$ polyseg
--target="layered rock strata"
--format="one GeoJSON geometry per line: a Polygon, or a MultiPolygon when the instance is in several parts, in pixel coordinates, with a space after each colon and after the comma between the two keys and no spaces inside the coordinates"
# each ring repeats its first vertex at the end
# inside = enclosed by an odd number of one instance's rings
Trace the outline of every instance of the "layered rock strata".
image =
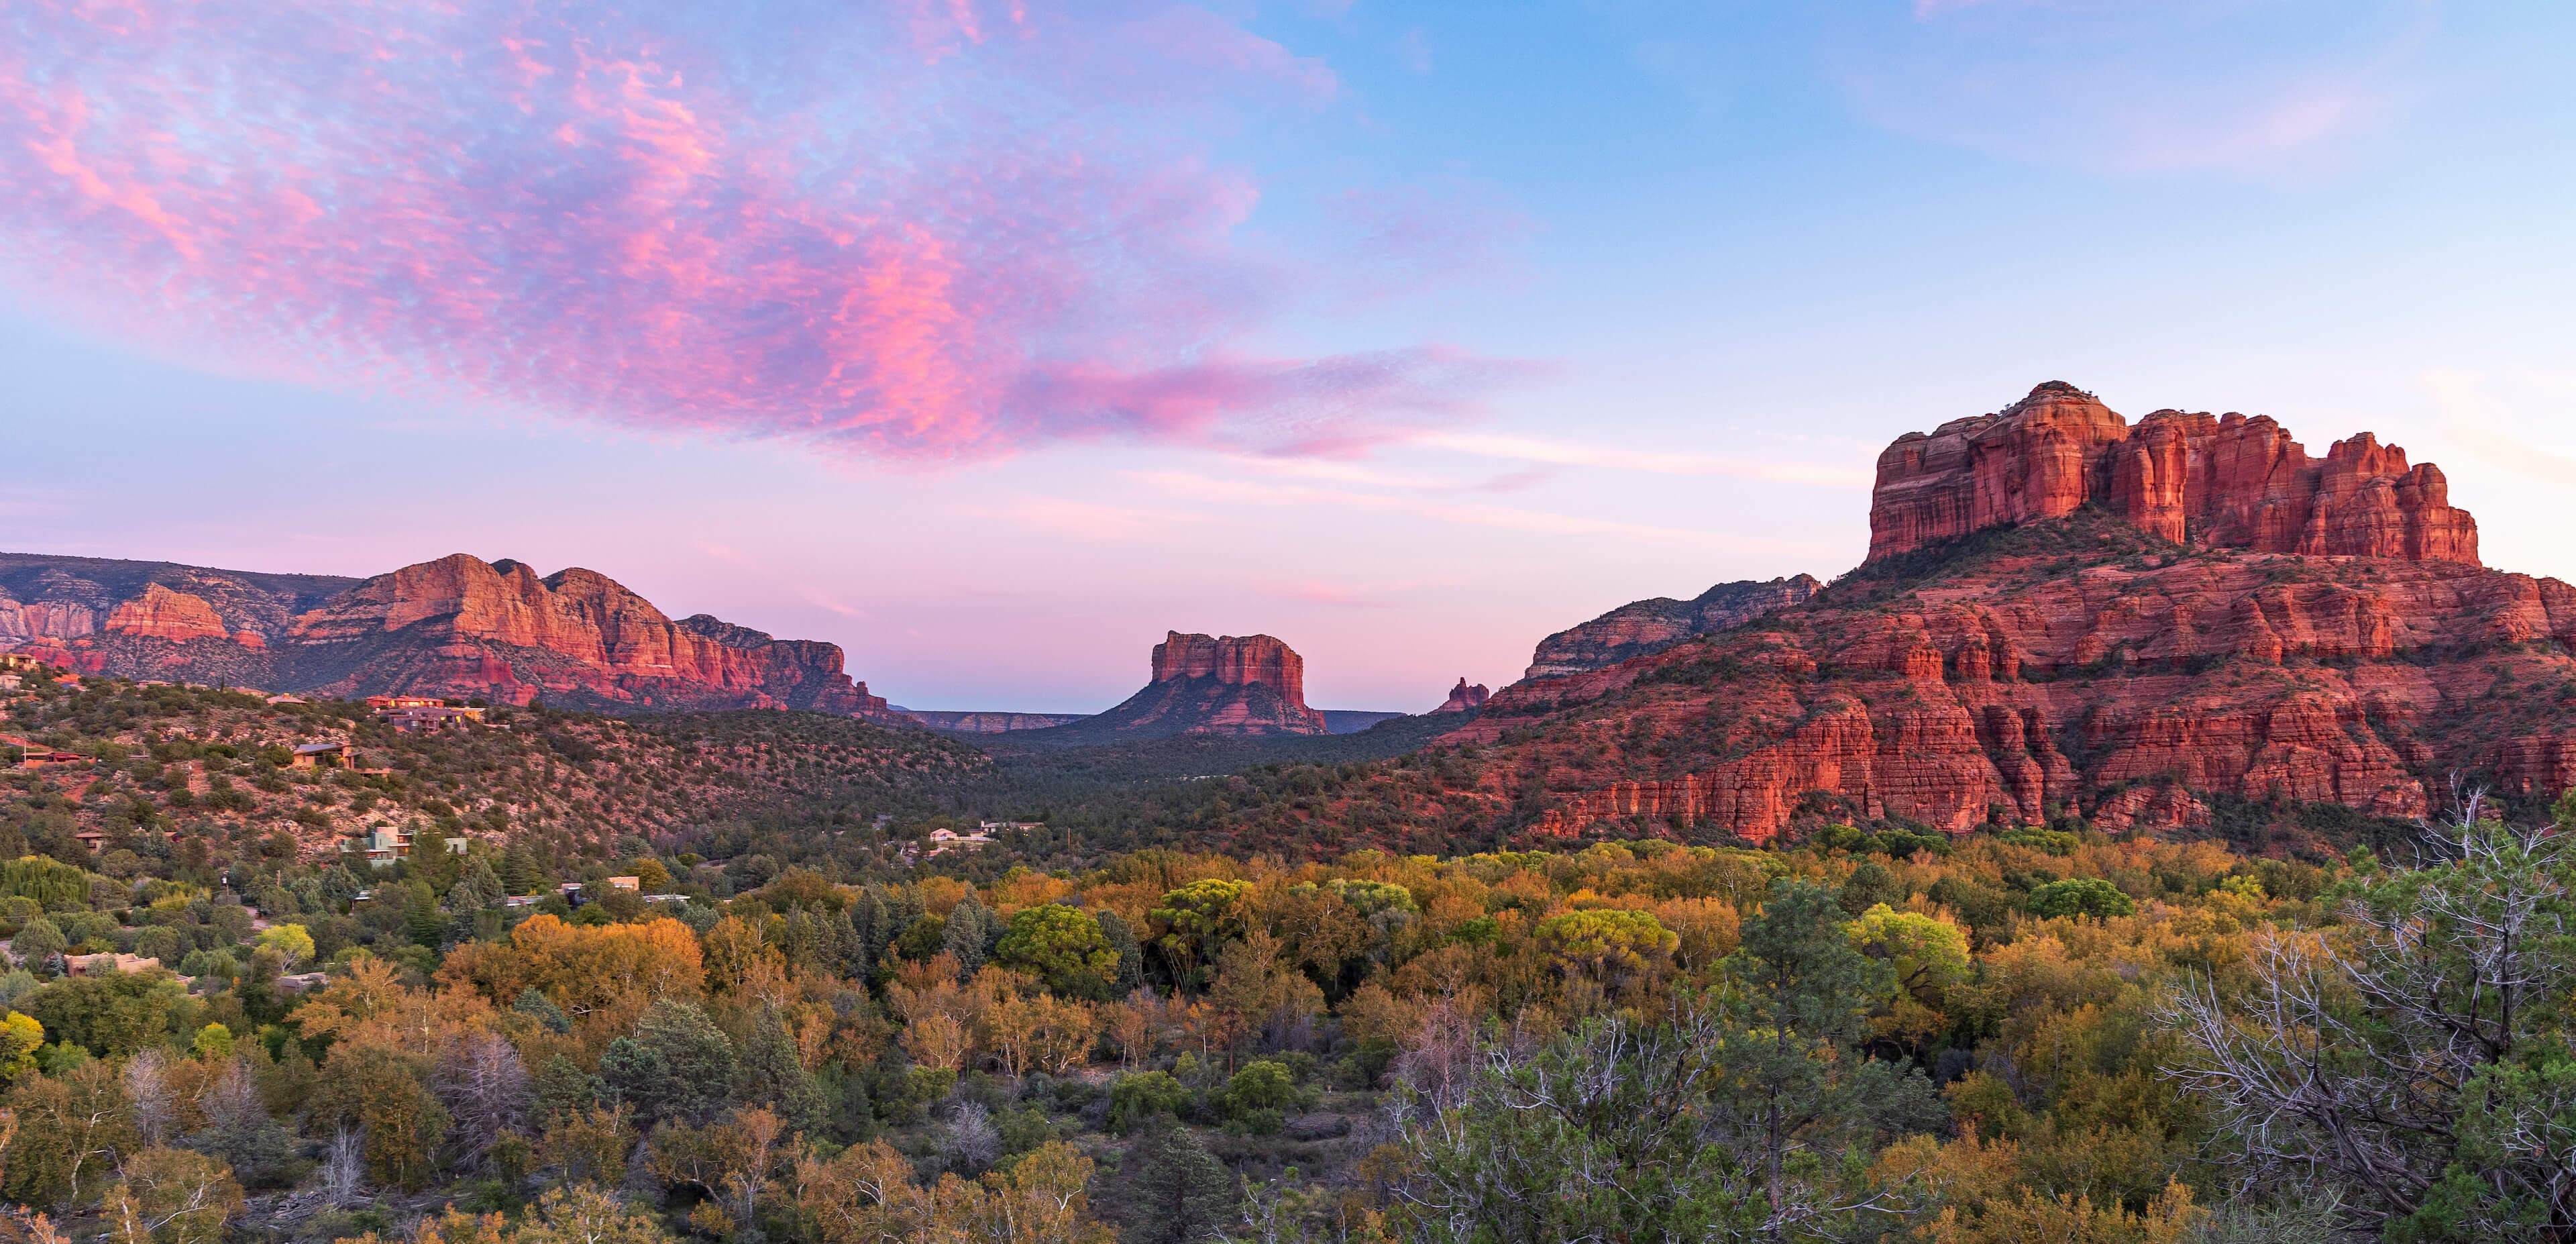
{"type": "Polygon", "coordinates": [[[1908,433],[1880,454],[1871,515],[1873,561],[1998,526],[2066,516],[2094,504],[2163,539],[2206,547],[2479,564],[2476,525],[2469,513],[2449,504],[2445,476],[2431,464],[2409,465],[2402,448],[2382,445],[2367,431],[2331,445],[2324,459],[2313,458],[2270,417],[2157,410],[2133,426],[2091,395],[2061,382],[2049,382],[2000,413],[1950,421],[1929,434],[1908,433]]]}
{"type": "Polygon", "coordinates": [[[1151,660],[1152,682],[1129,699],[1103,713],[1061,729],[1087,736],[1321,734],[1329,732],[1325,717],[1304,702],[1302,658],[1277,638],[1265,635],[1219,637],[1173,632],[1154,647],[1151,660]]]}

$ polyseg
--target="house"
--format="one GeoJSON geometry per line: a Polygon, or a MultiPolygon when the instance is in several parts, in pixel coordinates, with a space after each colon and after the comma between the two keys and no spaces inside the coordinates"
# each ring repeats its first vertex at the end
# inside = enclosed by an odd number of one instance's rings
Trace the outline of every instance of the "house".
{"type": "Polygon", "coordinates": [[[512,909],[530,907],[541,901],[538,896],[530,895],[512,895],[503,897],[503,908],[512,909]]]}
{"type": "Polygon", "coordinates": [[[345,742],[316,742],[299,745],[294,750],[291,767],[302,769],[325,768],[356,768],[356,758],[350,745],[345,742]]]}
{"type": "Polygon", "coordinates": [[[470,839],[452,837],[443,839],[443,844],[449,853],[457,855],[467,855],[470,845],[470,839]]]}
{"type": "Polygon", "coordinates": [[[81,842],[91,855],[101,854],[104,834],[94,830],[84,830],[72,834],[75,840],[81,842]]]}
{"type": "Polygon", "coordinates": [[[20,759],[20,766],[27,769],[40,769],[89,764],[91,758],[79,754],[42,747],[28,747],[23,750],[20,759]]]}
{"type": "Polygon", "coordinates": [[[23,683],[23,678],[19,673],[12,672],[8,673],[0,673],[0,691],[16,691],[22,689],[23,683]]]}
{"type": "Polygon", "coordinates": [[[639,878],[635,876],[612,876],[605,879],[607,884],[611,889],[629,892],[639,892],[640,886],[639,878]]]}
{"type": "Polygon", "coordinates": [[[111,952],[91,955],[65,956],[67,975],[74,977],[91,976],[112,973],[129,973],[160,968],[162,964],[158,958],[111,952]]]}
{"type": "Polygon", "coordinates": [[[15,652],[0,653],[0,670],[33,672],[40,671],[46,668],[45,664],[31,655],[15,652]]]}
{"type": "Polygon", "coordinates": [[[328,972],[314,971],[297,974],[283,974],[275,979],[275,988],[282,993],[297,994],[314,991],[327,987],[329,980],[328,972]]]}
{"type": "Polygon", "coordinates": [[[371,867],[385,867],[410,854],[412,849],[412,834],[397,827],[380,824],[369,828],[363,836],[341,840],[340,850],[345,853],[362,853],[371,867]]]}
{"type": "Polygon", "coordinates": [[[388,710],[443,707],[446,701],[437,697],[385,695],[367,696],[364,702],[370,710],[380,712],[388,710]]]}
{"type": "Polygon", "coordinates": [[[288,693],[266,696],[264,702],[271,706],[285,706],[310,704],[310,700],[288,693]]]}
{"type": "Polygon", "coordinates": [[[486,710],[471,707],[419,706],[377,710],[375,717],[399,731],[409,732],[433,729],[452,724],[481,724],[486,710]]]}
{"type": "Polygon", "coordinates": [[[953,847],[965,851],[976,851],[992,843],[991,836],[980,830],[974,834],[960,835],[943,827],[932,831],[930,835],[931,847],[928,854],[934,856],[953,847]]]}
{"type": "Polygon", "coordinates": [[[1018,822],[984,821],[979,823],[979,833],[987,836],[1005,831],[1015,831],[1026,832],[1044,828],[1044,822],[1018,822]]]}

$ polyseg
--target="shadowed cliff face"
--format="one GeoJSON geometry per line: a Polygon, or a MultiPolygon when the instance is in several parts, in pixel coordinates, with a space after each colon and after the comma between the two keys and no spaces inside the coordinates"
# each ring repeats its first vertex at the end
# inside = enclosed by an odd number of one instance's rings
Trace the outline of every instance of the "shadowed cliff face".
{"type": "Polygon", "coordinates": [[[2367,432],[2333,444],[2324,459],[2313,458],[2272,418],[2157,410],[2132,426],[2089,394],[2053,381],[1998,414],[1962,419],[1900,438],[1879,457],[1871,517],[1873,560],[1998,526],[2062,517],[2094,504],[2165,540],[2202,546],[2272,552],[2479,564],[2475,520],[2449,504],[2443,473],[2429,463],[2410,467],[2401,448],[2381,445],[2367,432]]]}
{"type": "Polygon", "coordinates": [[[837,645],[782,640],[703,615],[676,622],[608,577],[576,568],[543,578],[512,560],[490,563],[460,553],[359,582],[262,575],[151,563],[119,563],[12,555],[0,564],[10,599],[0,603],[0,639],[88,672],[345,695],[401,692],[524,704],[538,698],[571,707],[733,708],[784,707],[842,714],[886,716],[886,704],[847,677],[837,645]]]}

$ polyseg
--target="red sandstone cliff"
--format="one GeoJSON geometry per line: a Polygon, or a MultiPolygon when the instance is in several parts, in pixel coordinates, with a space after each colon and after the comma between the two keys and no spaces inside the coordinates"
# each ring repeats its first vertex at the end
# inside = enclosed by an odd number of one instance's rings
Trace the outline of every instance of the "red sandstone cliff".
{"type": "Polygon", "coordinates": [[[1804,818],[1884,818],[1961,832],[1986,823],[2027,824],[2070,810],[2111,828],[2208,825],[2228,799],[2333,804],[2394,818],[2431,812],[2454,774],[2538,802],[2576,782],[2576,587],[2482,568],[2470,515],[2450,505],[2441,473],[2362,433],[2312,459],[2270,419],[2157,412],[2132,426],[2084,393],[2052,383],[2010,409],[1902,438],[1881,456],[1870,562],[1804,604],[1603,666],[1505,687],[1446,741],[1485,744],[1477,780],[1414,812],[1434,820],[1536,805],[1538,835],[1655,833],[1765,840],[1804,818]]]}
{"type": "Polygon", "coordinates": [[[2333,444],[2324,459],[2314,459],[2271,418],[2156,410],[2132,426],[2089,394],[2053,381],[1999,413],[1951,421],[1929,433],[1902,436],[1879,457],[1871,516],[1873,561],[1988,528],[2065,516],[2093,503],[2164,539],[2210,547],[2478,564],[2476,529],[2470,514],[2449,504],[2446,479],[2432,464],[2408,465],[2404,452],[2363,433],[2333,444]]]}
{"type": "Polygon", "coordinates": [[[1327,734],[1326,718],[1303,701],[1303,659],[1278,639],[1265,635],[1216,637],[1168,631],[1165,641],[1154,647],[1151,662],[1152,682],[1118,706],[1052,732],[1067,738],[1149,737],[1174,734],[1327,734]]]}
{"type": "Polygon", "coordinates": [[[98,672],[353,695],[395,692],[588,707],[718,708],[782,707],[890,718],[886,704],[844,673],[840,648],[828,643],[781,640],[704,615],[673,621],[644,599],[598,573],[574,568],[543,578],[516,562],[486,563],[461,553],[358,582],[137,563],[0,555],[0,644],[12,640],[74,668],[98,672]]]}

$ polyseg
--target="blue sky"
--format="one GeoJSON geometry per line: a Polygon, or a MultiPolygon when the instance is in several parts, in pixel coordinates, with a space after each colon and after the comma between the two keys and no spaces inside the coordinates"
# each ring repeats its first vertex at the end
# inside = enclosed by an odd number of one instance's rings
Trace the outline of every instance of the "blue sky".
{"type": "Polygon", "coordinates": [[[1868,467],[1885,441],[2068,379],[2134,417],[2161,406],[2274,414],[2312,449],[2365,428],[2445,467],[2495,566],[2576,579],[2558,519],[2576,475],[2576,236],[2570,235],[2576,14],[2560,6],[2310,2],[1399,5],[1170,6],[759,6],[714,31],[676,7],[492,4],[516,50],[494,53],[490,27],[419,28],[396,6],[137,6],[155,20],[111,41],[74,7],[38,3],[1,20],[0,171],[29,192],[0,207],[0,415],[24,464],[0,489],[10,548],[360,575],[455,551],[608,572],[667,608],[840,643],[871,687],[913,707],[1091,710],[1132,691],[1164,629],[1276,633],[1307,656],[1310,700],[1327,707],[1425,709],[1457,678],[1509,682],[1538,637],[1622,602],[1736,578],[1848,569],[1865,546],[1868,467]],[[352,77],[364,48],[394,49],[380,78],[352,77]]]}

